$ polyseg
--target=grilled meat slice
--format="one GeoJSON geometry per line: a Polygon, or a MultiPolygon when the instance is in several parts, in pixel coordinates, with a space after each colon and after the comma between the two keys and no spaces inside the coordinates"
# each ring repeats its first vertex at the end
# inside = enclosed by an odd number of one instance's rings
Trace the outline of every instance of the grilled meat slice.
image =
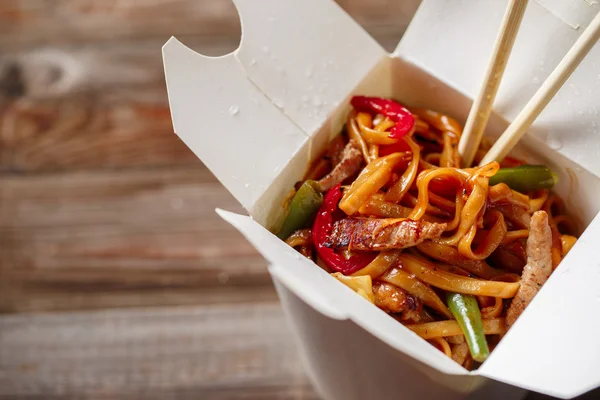
{"type": "Polygon", "coordinates": [[[418,299],[397,286],[388,283],[380,282],[373,282],[373,292],[375,305],[381,309],[389,313],[400,314],[400,320],[411,320],[417,323],[420,319],[420,315],[422,308],[422,304],[418,299]]]}
{"type": "Polygon", "coordinates": [[[417,245],[424,240],[439,238],[446,229],[447,223],[435,223],[419,220],[389,218],[384,219],[350,218],[345,218],[334,223],[333,229],[326,246],[337,248],[347,248],[351,250],[372,251],[378,251],[394,249],[400,249],[417,245]]]}
{"type": "Polygon", "coordinates": [[[538,211],[533,214],[530,223],[529,236],[527,240],[527,263],[524,268],[522,274],[520,287],[512,301],[507,311],[506,320],[506,327],[509,329],[538,292],[550,275],[552,271],[552,257],[551,253],[552,243],[552,233],[548,221],[548,215],[543,211],[538,211]]]}
{"type": "Polygon", "coordinates": [[[361,151],[355,141],[350,140],[344,149],[341,155],[341,161],[334,167],[332,171],[318,182],[319,186],[324,193],[351,176],[357,173],[360,168],[363,159],[361,151]]]}

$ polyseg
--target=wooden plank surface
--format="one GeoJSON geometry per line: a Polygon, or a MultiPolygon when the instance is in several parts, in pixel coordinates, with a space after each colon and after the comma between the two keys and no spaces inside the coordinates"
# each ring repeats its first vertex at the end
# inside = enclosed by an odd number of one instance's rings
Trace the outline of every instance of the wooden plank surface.
{"type": "Polygon", "coordinates": [[[163,168],[148,170],[99,171],[8,176],[4,176],[0,185],[0,253],[2,257],[0,287],[0,312],[22,312],[130,306],[227,302],[237,302],[252,298],[274,299],[274,293],[263,260],[246,240],[214,212],[215,207],[244,212],[235,200],[202,165],[193,167],[163,168]]]}
{"type": "Polygon", "coordinates": [[[23,398],[48,398],[147,399],[316,399],[299,363],[280,309],[276,302],[246,304],[233,307],[218,305],[123,310],[62,314],[41,315],[33,318],[22,314],[0,318],[0,397],[23,398]]]}
{"type": "MultiPolygon", "coordinates": [[[[115,0],[4,0],[0,6],[0,47],[7,49],[20,49],[48,44],[54,45],[100,43],[112,42],[116,39],[156,39],[164,41],[172,35],[206,38],[210,41],[227,37],[239,39],[241,30],[238,15],[231,0],[145,0],[141,1],[115,0]]],[[[418,1],[362,0],[338,0],[337,2],[379,41],[394,40],[385,44],[395,45],[408,24],[418,5],[418,1]]]]}
{"type": "MultiPolygon", "coordinates": [[[[212,56],[235,50],[240,38],[239,18],[230,0],[5,0],[0,1],[0,398],[5,399],[316,399],[299,362],[261,256],[233,229],[214,214],[215,206],[241,212],[237,203],[172,132],[159,48],[169,36],[176,35],[192,48],[212,56]]],[[[418,5],[418,0],[338,0],[339,4],[388,50],[393,49],[418,5]]],[[[530,399],[547,399],[531,394],[530,399]]]]}

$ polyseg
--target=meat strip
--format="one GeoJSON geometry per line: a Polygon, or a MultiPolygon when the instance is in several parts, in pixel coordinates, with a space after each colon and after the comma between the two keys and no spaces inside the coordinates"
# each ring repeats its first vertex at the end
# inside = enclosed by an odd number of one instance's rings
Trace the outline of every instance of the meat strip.
{"type": "Polygon", "coordinates": [[[552,233],[548,221],[548,217],[545,211],[537,211],[532,216],[530,221],[529,236],[527,240],[527,263],[524,268],[522,274],[520,287],[512,301],[507,311],[506,318],[506,327],[509,329],[538,292],[550,275],[552,271],[552,257],[551,253],[552,243],[552,233]]]}
{"type": "Polygon", "coordinates": [[[414,246],[425,240],[439,238],[446,229],[447,223],[433,223],[422,220],[400,219],[389,218],[385,219],[345,218],[334,223],[332,232],[325,246],[339,248],[347,248],[351,250],[372,251],[378,251],[404,248],[414,246]]]}
{"type": "Polygon", "coordinates": [[[319,181],[319,186],[324,193],[329,190],[346,179],[358,172],[360,168],[363,159],[361,151],[355,141],[350,140],[344,149],[341,155],[341,161],[335,166],[331,172],[320,180],[319,181]]]}
{"type": "Polygon", "coordinates": [[[390,313],[401,314],[400,317],[403,320],[412,320],[416,322],[420,321],[420,315],[422,308],[422,304],[418,299],[397,286],[388,283],[380,282],[373,282],[373,292],[375,305],[384,311],[390,313]]]}

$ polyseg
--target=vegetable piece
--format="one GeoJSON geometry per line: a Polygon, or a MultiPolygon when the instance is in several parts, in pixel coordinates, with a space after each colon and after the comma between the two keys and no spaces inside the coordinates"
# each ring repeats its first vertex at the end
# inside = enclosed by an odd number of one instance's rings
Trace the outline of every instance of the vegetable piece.
{"type": "Polygon", "coordinates": [[[472,358],[476,361],[483,362],[489,355],[489,350],[486,339],[478,303],[474,296],[448,292],[446,298],[447,304],[459,325],[465,337],[471,353],[472,358]]]}
{"type": "Polygon", "coordinates": [[[524,192],[541,189],[551,189],[558,181],[558,176],[551,170],[547,167],[542,165],[524,165],[515,167],[498,169],[497,173],[489,178],[489,186],[495,185],[499,183],[506,183],[510,188],[519,192],[524,192]]]}
{"type": "Polygon", "coordinates": [[[388,137],[394,139],[398,139],[408,134],[413,130],[415,123],[415,119],[410,111],[400,104],[392,100],[375,97],[354,96],[351,101],[352,106],[357,110],[370,112],[375,114],[380,113],[396,123],[391,129],[388,137]]]}
{"type": "Polygon", "coordinates": [[[367,266],[376,257],[376,253],[370,252],[358,252],[346,258],[338,254],[331,248],[326,247],[325,245],[332,230],[334,219],[334,215],[338,210],[338,204],[342,196],[341,187],[341,183],[326,193],[323,203],[317,213],[313,226],[312,233],[313,243],[319,256],[328,268],[345,275],[349,275],[367,266]]]}
{"type": "Polygon", "coordinates": [[[306,227],[314,216],[323,202],[323,194],[319,191],[316,181],[306,180],[298,190],[292,199],[290,205],[289,212],[277,236],[284,240],[297,230],[306,227]]]}

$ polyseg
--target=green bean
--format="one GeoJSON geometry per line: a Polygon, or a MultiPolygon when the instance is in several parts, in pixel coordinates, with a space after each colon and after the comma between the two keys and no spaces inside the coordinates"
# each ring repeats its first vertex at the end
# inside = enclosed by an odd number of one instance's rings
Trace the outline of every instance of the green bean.
{"type": "Polygon", "coordinates": [[[316,182],[311,180],[307,180],[302,185],[291,200],[288,214],[280,230],[276,235],[283,240],[284,240],[297,230],[305,227],[312,219],[323,202],[323,196],[316,182]]]}
{"type": "Polygon", "coordinates": [[[483,327],[480,311],[476,298],[474,296],[448,292],[446,298],[447,304],[451,312],[455,318],[464,334],[466,340],[473,360],[479,362],[483,362],[489,355],[489,350],[483,327]]]}
{"type": "Polygon", "coordinates": [[[494,176],[490,177],[489,184],[494,185],[500,183],[505,183],[512,189],[520,192],[524,192],[541,189],[550,189],[558,182],[558,178],[556,174],[546,166],[538,165],[523,165],[518,167],[506,168],[501,168],[494,176]]]}

